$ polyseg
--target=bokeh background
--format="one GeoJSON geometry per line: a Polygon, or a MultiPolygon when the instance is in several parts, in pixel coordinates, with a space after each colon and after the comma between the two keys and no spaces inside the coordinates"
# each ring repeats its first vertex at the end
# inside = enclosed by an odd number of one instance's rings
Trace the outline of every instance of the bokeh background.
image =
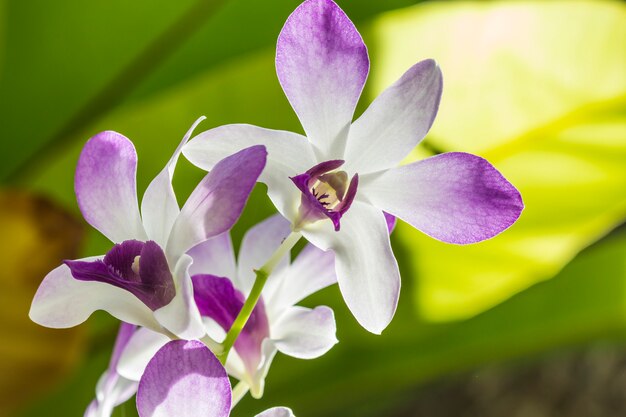
{"type": "MultiPolygon", "coordinates": [[[[626,415],[626,228],[622,226],[626,218],[626,6],[619,2],[418,2],[410,0],[339,0],[339,4],[355,22],[369,47],[372,69],[357,114],[417,60],[435,57],[445,75],[441,109],[430,134],[408,159],[414,160],[445,151],[467,151],[486,157],[521,190],[527,207],[517,225],[488,242],[462,247],[441,244],[400,223],[392,238],[404,280],[398,314],[382,336],[371,336],[357,325],[333,286],[305,301],[306,305],[328,304],[336,310],[339,344],[321,360],[305,361],[279,356],[270,372],[264,400],[243,399],[233,416],[249,416],[272,405],[290,405],[299,417],[380,416],[479,417],[605,417],[626,415]]],[[[64,331],[43,329],[29,322],[27,312],[36,287],[48,271],[67,258],[103,253],[111,245],[80,218],[73,192],[73,173],[79,151],[88,138],[102,130],[117,130],[133,140],[139,153],[138,187],[141,192],[162,167],[192,122],[201,115],[208,116],[201,129],[239,121],[277,129],[302,131],[277,82],[273,63],[275,42],[283,22],[299,2],[295,0],[93,0],[0,0],[0,417],[79,416],[93,397],[96,381],[106,367],[118,323],[100,311],[80,327],[64,331]]],[[[274,212],[260,185],[232,235],[237,243],[248,227],[274,212]]],[[[183,161],[174,181],[182,202],[203,173],[183,161]]],[[[136,417],[132,401],[116,410],[115,416],[136,417]]]]}

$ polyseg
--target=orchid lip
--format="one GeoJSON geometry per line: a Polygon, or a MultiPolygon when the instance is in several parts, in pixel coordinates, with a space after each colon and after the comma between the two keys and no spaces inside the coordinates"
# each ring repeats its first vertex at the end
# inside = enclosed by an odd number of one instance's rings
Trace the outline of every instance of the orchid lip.
{"type": "Polygon", "coordinates": [[[294,227],[297,230],[309,223],[328,218],[332,221],[336,232],[340,230],[340,220],[342,216],[350,207],[355,197],[358,185],[358,174],[354,175],[350,181],[345,171],[337,170],[344,164],[344,160],[331,160],[320,163],[304,173],[290,178],[302,193],[299,214],[294,227]]]}
{"type": "MultiPolygon", "coordinates": [[[[202,316],[212,318],[225,332],[229,331],[245,302],[245,296],[233,286],[232,281],[228,278],[206,274],[192,275],[192,280],[194,284],[194,298],[202,316]]],[[[262,296],[258,302],[238,339],[234,344],[234,348],[242,359],[246,367],[251,374],[256,370],[261,360],[262,341],[270,336],[269,322],[262,296]]]]}
{"type": "Polygon", "coordinates": [[[160,246],[153,241],[142,242],[135,240],[128,240],[114,246],[105,256],[102,260],[98,260],[91,262],[67,260],[63,262],[70,268],[72,276],[76,279],[82,281],[95,281],[109,284],[131,292],[147,306],[154,311],[170,303],[174,297],[176,292],[174,282],[164,253],[160,246]]]}

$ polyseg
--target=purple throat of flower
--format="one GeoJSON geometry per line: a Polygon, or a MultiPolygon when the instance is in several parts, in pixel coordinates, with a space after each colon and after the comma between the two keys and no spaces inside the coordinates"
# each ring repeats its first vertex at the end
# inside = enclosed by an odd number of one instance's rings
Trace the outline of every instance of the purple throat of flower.
{"type": "Polygon", "coordinates": [[[95,281],[109,284],[128,291],[134,295],[153,311],[165,306],[171,302],[176,293],[174,281],[165,255],[160,246],[154,241],[143,242],[135,240],[128,240],[114,246],[103,258],[95,261],[75,261],[69,260],[63,261],[70,269],[72,275],[75,279],[83,281],[95,281]]]}
{"type": "Polygon", "coordinates": [[[331,220],[336,231],[340,231],[340,220],[342,216],[350,207],[356,195],[358,184],[358,173],[349,180],[346,171],[337,170],[344,164],[344,160],[329,160],[316,165],[304,173],[290,178],[296,186],[302,192],[298,218],[294,227],[296,231],[306,224],[327,218],[331,220]]]}
{"type": "MultiPolygon", "coordinates": [[[[228,278],[205,274],[192,275],[194,291],[194,298],[201,315],[213,319],[225,332],[229,331],[242,308],[246,298],[240,291],[236,289],[228,278]]],[[[262,358],[262,344],[263,340],[270,337],[270,329],[263,298],[260,297],[241,333],[233,346],[243,361],[246,368],[250,374],[254,374],[262,358]]]]}

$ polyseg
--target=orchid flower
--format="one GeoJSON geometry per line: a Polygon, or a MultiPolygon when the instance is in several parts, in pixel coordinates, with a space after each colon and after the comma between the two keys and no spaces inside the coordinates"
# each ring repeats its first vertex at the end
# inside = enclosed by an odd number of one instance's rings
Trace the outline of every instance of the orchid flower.
{"type": "Polygon", "coordinates": [[[332,0],[308,0],[299,6],[287,20],[278,38],[276,56],[276,69],[281,86],[302,124],[307,138],[292,132],[270,130],[248,125],[227,125],[201,133],[184,147],[183,154],[194,164],[208,171],[223,156],[254,144],[264,144],[268,151],[267,168],[258,179],[268,185],[268,194],[276,207],[307,240],[319,248],[334,251],[339,286],[347,305],[364,328],[378,334],[388,325],[396,310],[400,287],[399,270],[391,248],[384,213],[395,216],[436,239],[453,244],[468,244],[491,238],[512,225],[520,215],[523,205],[519,192],[487,160],[471,154],[454,152],[446,153],[404,166],[397,166],[428,132],[436,115],[442,91],[442,73],[433,59],[418,62],[377,98],[355,122],[351,123],[356,105],[369,72],[369,57],[361,36],[344,12],[332,0]]]}
{"type": "Polygon", "coordinates": [[[145,371],[139,383],[136,400],[139,417],[228,417],[231,409],[231,387],[227,373],[218,359],[203,343],[196,341],[175,340],[169,342],[159,349],[146,366],[145,371]]]}
{"type": "MultiPolygon", "coordinates": [[[[337,342],[334,315],[330,308],[323,306],[310,309],[294,305],[310,294],[336,282],[334,270],[333,254],[307,245],[291,265],[287,257],[283,259],[269,279],[251,316],[235,343],[226,363],[227,372],[241,382],[236,389],[236,401],[249,390],[256,399],[262,396],[265,378],[275,354],[279,351],[290,356],[303,359],[311,359],[323,355],[337,342]]],[[[232,325],[252,287],[255,277],[253,269],[263,264],[290,232],[290,223],[280,216],[276,215],[258,224],[246,233],[236,263],[229,234],[225,233],[193,248],[189,253],[194,260],[190,271],[192,275],[195,300],[204,319],[208,334],[215,340],[220,341],[232,325]]],[[[132,337],[121,356],[118,366],[118,372],[127,379],[139,381],[149,360],[170,339],[148,329],[140,329],[132,337]]]]}
{"type": "MultiPolygon", "coordinates": [[[[137,409],[140,417],[229,417],[231,409],[231,386],[226,372],[219,361],[207,347],[200,342],[178,340],[169,342],[158,350],[146,367],[137,392],[137,409]]],[[[295,417],[289,408],[275,407],[259,414],[255,417],[295,417]]]]}
{"type": "Polygon", "coordinates": [[[171,183],[174,169],[182,148],[201,118],[191,128],[165,167],[150,184],[144,195],[140,213],[136,190],[137,156],[132,142],[118,133],[109,131],[98,134],[87,142],[79,158],[75,179],[75,190],[80,210],[87,221],[115,244],[106,255],[66,262],[46,275],[35,296],[29,314],[32,320],[47,327],[58,328],[72,327],[83,322],[97,309],[105,310],[120,320],[172,336],[189,339],[202,337],[206,333],[194,300],[189,268],[193,259],[185,253],[194,246],[227,230],[236,222],[259,175],[265,166],[266,152],[262,146],[254,146],[240,151],[217,163],[199,184],[180,210],[171,183]]]}
{"type": "Polygon", "coordinates": [[[99,380],[96,389],[96,397],[89,406],[86,411],[84,417],[110,417],[114,408],[128,400],[137,392],[138,382],[129,380],[121,376],[117,371],[117,365],[121,354],[137,327],[123,322],[122,321],[117,337],[108,369],[104,373],[99,380]]]}

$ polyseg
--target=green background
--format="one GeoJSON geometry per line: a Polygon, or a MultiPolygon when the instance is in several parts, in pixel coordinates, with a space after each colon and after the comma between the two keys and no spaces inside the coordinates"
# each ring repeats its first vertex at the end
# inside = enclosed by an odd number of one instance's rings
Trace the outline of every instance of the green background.
{"type": "MultiPolygon", "coordinates": [[[[626,8],[622,2],[417,2],[405,0],[346,0],[338,2],[358,27],[368,45],[372,68],[357,114],[416,61],[435,57],[444,74],[444,92],[439,115],[428,137],[407,160],[415,160],[446,151],[467,151],[486,157],[521,190],[527,208],[516,225],[491,241],[468,246],[445,245],[401,224],[391,237],[404,280],[398,315],[382,336],[372,336],[358,326],[333,286],[305,300],[306,305],[328,304],[336,311],[339,344],[320,360],[304,361],[278,355],[270,372],[263,400],[244,399],[232,415],[249,417],[272,405],[292,406],[297,416],[393,416],[405,409],[421,385],[493,362],[529,360],[547,352],[561,352],[601,341],[621,346],[626,324],[626,230],[620,226],[626,218],[626,8]]],[[[4,190],[23,190],[46,199],[79,218],[73,190],[73,173],[79,151],[87,139],[102,130],[117,130],[134,141],[139,155],[138,186],[141,193],[166,162],[191,123],[201,115],[207,116],[199,130],[237,121],[298,132],[303,131],[279,86],[274,69],[274,46],[282,24],[299,2],[283,0],[80,1],[0,1],[0,176],[4,190]]],[[[27,350],[10,349],[15,340],[23,340],[38,328],[19,326],[7,309],[0,311],[0,323],[5,329],[1,341],[0,383],[24,385],[25,397],[1,399],[0,416],[80,416],[94,394],[96,380],[106,367],[116,329],[116,320],[97,312],[83,327],[79,346],[54,382],[41,383],[36,373],[2,372],[2,362],[21,361],[38,370],[27,350]]],[[[248,227],[275,212],[259,185],[233,234],[236,245],[248,227]]],[[[189,194],[203,173],[183,161],[173,181],[181,202],[189,194]]],[[[78,256],[104,253],[111,243],[88,227],[78,256]]],[[[20,276],[5,268],[1,273],[0,290],[10,298],[11,282],[20,276]]],[[[64,345],[34,345],[53,363],[64,345]]],[[[4,255],[17,237],[12,230],[0,229],[4,255]]],[[[133,401],[117,409],[114,416],[134,416],[133,401]]]]}

